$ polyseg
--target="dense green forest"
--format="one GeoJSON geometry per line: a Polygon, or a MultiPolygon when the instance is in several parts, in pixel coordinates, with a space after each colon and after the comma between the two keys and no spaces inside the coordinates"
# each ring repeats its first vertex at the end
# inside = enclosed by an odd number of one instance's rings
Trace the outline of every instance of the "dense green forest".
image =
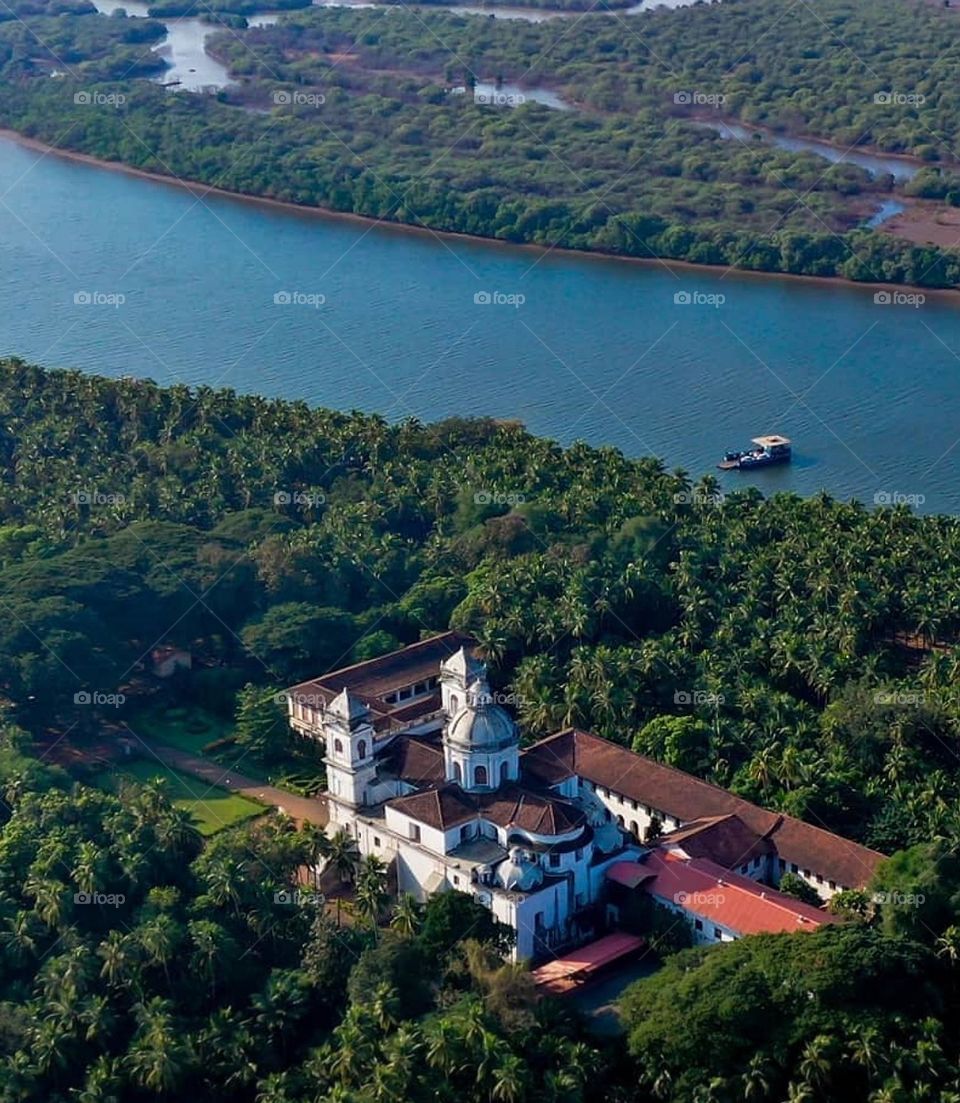
{"type": "Polygon", "coordinates": [[[960,520],[786,494],[766,500],[749,487],[721,496],[711,476],[696,483],[652,459],[630,460],[616,451],[577,445],[564,450],[515,426],[458,420],[427,426],[207,390],[40,371],[11,360],[0,373],[0,600],[7,614],[0,629],[0,681],[27,727],[91,720],[71,703],[78,690],[115,691],[157,641],[186,646],[220,664],[196,673],[196,688],[231,714],[236,686],[250,680],[278,687],[456,625],[476,633],[490,657],[498,683],[516,693],[524,735],[532,739],[574,723],[644,750],[768,805],[829,826],[886,851],[958,832],[960,520]]]}
{"type": "Polygon", "coordinates": [[[54,144],[151,171],[244,192],[419,226],[537,244],[791,273],[940,286],[960,284],[960,252],[918,246],[863,227],[895,184],[850,165],[827,166],[812,154],[781,151],[769,144],[724,141],[688,116],[700,110],[913,154],[932,165],[904,190],[931,200],[960,202],[960,184],[951,167],[949,118],[957,55],[953,15],[892,0],[864,7],[832,0],[784,19],[775,0],[746,0],[626,17],[613,12],[534,24],[433,11],[321,9],[294,12],[272,27],[238,30],[241,16],[220,14],[232,29],[212,40],[210,50],[227,61],[239,82],[215,96],[174,96],[134,76],[160,64],[157,54],[131,47],[129,35],[155,35],[144,21],[93,14],[36,16],[29,0],[21,22],[0,23],[0,124],[54,144]],[[572,109],[557,110],[529,101],[515,107],[481,104],[453,89],[500,78],[556,91],[572,109]],[[95,81],[102,94],[123,97],[104,105],[75,99],[95,81]],[[846,43],[848,36],[876,61],[866,70],[846,43]],[[816,99],[792,92],[816,81],[816,99]]]}
{"type": "Polygon", "coordinates": [[[960,524],[957,519],[784,495],[765,500],[753,489],[722,496],[713,482],[581,443],[565,450],[514,425],[460,419],[429,425],[311,409],[304,404],[42,370],[8,360],[0,364],[0,668],[5,716],[0,726],[0,1099],[5,1103],[169,1103],[191,1097],[215,1103],[390,1103],[394,1100],[502,1103],[814,1101],[959,1099],[960,865],[956,856],[960,524]],[[446,893],[423,907],[388,894],[385,869],[351,844],[274,815],[202,840],[157,785],[102,793],[38,759],[52,740],[102,740],[118,719],[73,702],[77,690],[116,691],[158,640],[186,646],[203,662],[170,693],[230,716],[242,682],[273,688],[453,625],[469,627],[480,639],[497,683],[514,694],[526,739],[573,721],[751,796],[899,853],[879,870],[871,894],[843,893],[841,926],[678,952],[624,997],[624,1036],[596,1037],[571,1005],[535,1001],[529,977],[501,960],[507,933],[466,896],[446,893]],[[356,889],[355,922],[343,927],[293,890],[297,868],[321,856],[356,889]]]}

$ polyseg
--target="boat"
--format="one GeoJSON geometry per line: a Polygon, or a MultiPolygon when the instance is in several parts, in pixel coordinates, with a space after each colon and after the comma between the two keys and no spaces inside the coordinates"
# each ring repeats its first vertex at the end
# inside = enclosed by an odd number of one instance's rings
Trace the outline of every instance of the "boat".
{"type": "Polygon", "coordinates": [[[778,464],[789,463],[792,457],[791,442],[788,438],[775,434],[753,438],[752,443],[753,447],[744,451],[727,451],[717,467],[722,470],[749,470],[778,464]]]}

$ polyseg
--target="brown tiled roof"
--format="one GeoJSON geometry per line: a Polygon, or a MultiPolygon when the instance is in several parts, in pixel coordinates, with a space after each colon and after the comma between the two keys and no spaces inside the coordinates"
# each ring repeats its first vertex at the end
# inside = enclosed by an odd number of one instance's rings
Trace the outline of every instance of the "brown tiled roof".
{"type": "Polygon", "coordinates": [[[790,816],[785,815],[772,837],[781,859],[824,877],[838,885],[850,888],[864,888],[885,855],[840,836],[790,816]]]}
{"type": "Polygon", "coordinates": [[[462,648],[474,646],[475,640],[467,634],[457,631],[448,631],[370,660],[340,669],[299,684],[288,690],[288,694],[295,699],[299,696],[322,701],[326,706],[344,689],[364,702],[371,711],[375,729],[382,732],[395,724],[412,721],[438,710],[441,704],[439,692],[415,700],[392,704],[385,701],[385,696],[393,691],[439,675],[440,664],[462,648]]]}
{"type": "Polygon", "coordinates": [[[359,696],[378,698],[396,689],[438,674],[440,664],[465,646],[470,647],[476,642],[468,635],[458,631],[448,631],[369,660],[331,672],[295,688],[300,689],[311,684],[339,693],[344,688],[359,696]]]}
{"type": "Polygon", "coordinates": [[[661,837],[657,844],[664,847],[679,846],[689,857],[709,859],[729,869],[736,869],[752,861],[755,856],[765,856],[777,850],[769,839],[759,835],[734,813],[729,815],[699,819],[661,837]]]}
{"type": "Polygon", "coordinates": [[[772,839],[781,858],[846,887],[864,887],[884,855],[795,818],[767,811],[723,789],[645,757],[595,735],[570,728],[537,743],[524,752],[521,762],[524,775],[541,784],[554,785],[573,774],[684,822],[733,814],[758,835],[772,839]]]}
{"type": "Polygon", "coordinates": [[[443,750],[438,743],[403,735],[399,735],[392,741],[384,757],[384,765],[396,776],[411,784],[421,786],[442,783],[445,777],[443,750]]]}
{"type": "Polygon", "coordinates": [[[389,806],[431,827],[445,829],[476,819],[485,819],[506,829],[513,828],[539,835],[554,836],[570,832],[585,823],[585,813],[566,801],[526,790],[522,786],[508,785],[488,793],[472,793],[462,790],[457,784],[451,783],[388,801],[389,806]]]}
{"type": "Polygon", "coordinates": [[[440,830],[446,829],[476,819],[477,809],[475,802],[456,785],[445,785],[394,799],[387,802],[389,806],[419,822],[440,830]]]}
{"type": "Polygon", "coordinates": [[[583,812],[568,802],[530,791],[518,786],[507,786],[494,793],[481,795],[479,801],[483,816],[505,828],[514,827],[534,834],[553,836],[564,834],[584,824],[585,816],[583,812]]]}

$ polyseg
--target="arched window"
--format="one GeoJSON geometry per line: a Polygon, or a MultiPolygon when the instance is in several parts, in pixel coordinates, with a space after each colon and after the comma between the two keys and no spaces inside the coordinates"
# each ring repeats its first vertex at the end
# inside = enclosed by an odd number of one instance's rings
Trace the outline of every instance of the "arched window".
{"type": "Polygon", "coordinates": [[[620,827],[624,827],[625,825],[624,818],[621,814],[617,816],[617,821],[620,827]]]}
{"type": "Polygon", "coordinates": [[[357,746],[357,755],[360,760],[365,759],[367,751],[367,748],[365,740],[360,740],[357,746]]]}
{"type": "Polygon", "coordinates": [[[454,779],[458,784],[462,784],[462,771],[461,766],[459,762],[454,762],[454,779]]]}
{"type": "Polygon", "coordinates": [[[636,821],[630,821],[630,831],[635,837],[639,839],[639,832],[638,825],[636,821]]]}
{"type": "Polygon", "coordinates": [[[340,739],[334,739],[334,752],[337,754],[341,754],[343,750],[342,743],[340,739]]]}
{"type": "Polygon", "coordinates": [[[500,764],[499,775],[500,785],[507,783],[508,778],[508,766],[507,762],[503,762],[500,764]]]}
{"type": "Polygon", "coordinates": [[[459,708],[459,700],[456,694],[451,695],[451,712],[456,713],[459,708]]]}
{"type": "Polygon", "coordinates": [[[488,782],[487,779],[487,770],[485,766],[479,765],[475,767],[474,774],[474,784],[477,786],[486,786],[488,782]]]}

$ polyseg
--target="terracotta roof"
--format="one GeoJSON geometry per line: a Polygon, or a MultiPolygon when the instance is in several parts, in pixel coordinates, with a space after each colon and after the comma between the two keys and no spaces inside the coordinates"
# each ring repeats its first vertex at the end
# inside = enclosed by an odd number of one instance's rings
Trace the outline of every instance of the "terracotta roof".
{"type": "Polygon", "coordinates": [[[637,866],[656,875],[642,883],[643,890],[665,901],[678,905],[691,914],[741,935],[815,930],[820,926],[836,922],[836,918],[823,911],[726,869],[706,859],[684,859],[655,849],[637,866]]]}
{"type": "Polygon", "coordinates": [[[393,799],[387,802],[387,806],[396,810],[423,824],[440,830],[444,830],[472,820],[477,817],[477,808],[474,801],[456,785],[446,785],[393,799]]]}
{"type": "Polygon", "coordinates": [[[513,828],[534,834],[553,836],[565,834],[585,824],[586,817],[582,811],[566,801],[532,792],[515,785],[502,786],[499,790],[485,793],[469,793],[454,782],[388,801],[389,806],[430,827],[445,829],[476,819],[485,819],[505,829],[513,828]]]}
{"type": "Polygon", "coordinates": [[[765,856],[776,852],[776,848],[769,838],[759,835],[735,813],[723,816],[704,818],[693,821],[677,830],[664,835],[657,841],[660,847],[678,846],[691,858],[707,858],[729,869],[735,869],[751,861],[757,856],[765,856]]]}
{"type": "Polygon", "coordinates": [[[444,758],[442,749],[439,743],[400,734],[391,742],[384,755],[383,761],[386,768],[397,777],[411,784],[421,786],[442,783],[445,778],[444,758]]]}
{"type": "Polygon", "coordinates": [[[504,828],[514,827],[523,831],[546,836],[555,836],[567,833],[586,823],[585,813],[568,802],[526,790],[518,786],[507,786],[494,793],[482,794],[479,801],[483,816],[504,828]]]}
{"type": "Polygon", "coordinates": [[[735,814],[753,833],[773,840],[779,857],[846,887],[864,887],[885,855],[789,816],[774,813],[742,799],[724,789],[640,755],[600,737],[575,729],[568,729],[527,748],[521,759],[524,775],[541,784],[554,785],[573,774],[686,823],[735,814]]]}

